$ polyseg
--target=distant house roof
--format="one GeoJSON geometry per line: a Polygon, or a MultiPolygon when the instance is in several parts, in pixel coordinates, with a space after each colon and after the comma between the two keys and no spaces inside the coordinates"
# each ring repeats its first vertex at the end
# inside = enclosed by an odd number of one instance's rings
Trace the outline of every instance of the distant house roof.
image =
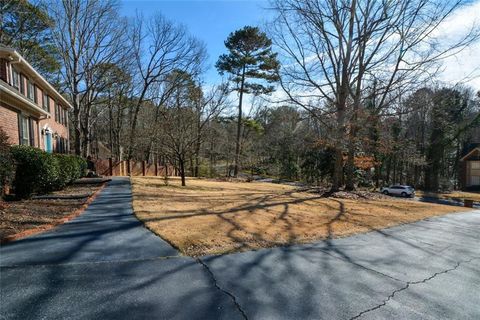
{"type": "Polygon", "coordinates": [[[480,154],[480,146],[474,148],[460,159],[462,161],[466,160],[472,155],[476,152],[479,152],[480,154]]]}
{"type": "Polygon", "coordinates": [[[19,64],[24,72],[30,77],[34,80],[46,90],[55,98],[60,101],[66,107],[71,109],[73,108],[71,104],[45,79],[31,66],[29,62],[25,60],[20,53],[14,49],[0,44],[0,58],[4,58],[8,59],[12,63],[19,64]]]}

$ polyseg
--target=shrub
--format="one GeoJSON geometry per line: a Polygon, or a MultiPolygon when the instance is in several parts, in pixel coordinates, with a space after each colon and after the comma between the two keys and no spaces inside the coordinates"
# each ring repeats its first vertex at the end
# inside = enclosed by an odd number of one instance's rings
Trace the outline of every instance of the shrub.
{"type": "Polygon", "coordinates": [[[46,193],[55,190],[61,189],[75,180],[83,176],[87,165],[85,160],[78,156],[61,154],[50,154],[34,147],[26,146],[10,146],[10,152],[17,167],[13,184],[17,198],[29,197],[32,193],[46,193]]]}
{"type": "Polygon", "coordinates": [[[58,154],[54,155],[58,162],[59,168],[59,177],[58,182],[56,188],[62,188],[71,183],[77,179],[83,176],[86,168],[86,161],[80,157],[72,155],[58,154]]]}
{"type": "Polygon", "coordinates": [[[10,147],[8,141],[8,135],[0,127],[0,195],[3,195],[3,186],[10,184],[13,178],[15,169],[13,163],[12,156],[10,152],[10,147]]]}
{"type": "Polygon", "coordinates": [[[59,167],[57,159],[52,155],[34,147],[26,146],[12,146],[10,149],[16,165],[15,177],[13,183],[16,196],[21,198],[28,197],[33,193],[44,193],[54,190],[58,182],[59,176],[59,167]]]}
{"type": "Polygon", "coordinates": [[[77,168],[76,177],[75,179],[81,178],[81,177],[85,176],[85,173],[87,169],[87,162],[85,159],[78,156],[74,156],[76,163],[77,168]]]}
{"type": "Polygon", "coordinates": [[[75,164],[70,157],[70,156],[62,154],[55,154],[53,156],[57,162],[59,169],[57,179],[55,185],[55,189],[62,189],[68,184],[72,182],[75,170],[75,164]]]}

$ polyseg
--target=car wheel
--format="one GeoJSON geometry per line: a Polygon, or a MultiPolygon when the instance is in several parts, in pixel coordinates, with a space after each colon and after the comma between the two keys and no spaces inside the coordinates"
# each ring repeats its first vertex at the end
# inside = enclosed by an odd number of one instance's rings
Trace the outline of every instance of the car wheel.
{"type": "Polygon", "coordinates": [[[382,193],[385,195],[389,195],[389,192],[386,190],[385,189],[382,193]]]}
{"type": "Polygon", "coordinates": [[[402,192],[401,195],[403,197],[407,197],[407,193],[406,192],[402,192]]]}

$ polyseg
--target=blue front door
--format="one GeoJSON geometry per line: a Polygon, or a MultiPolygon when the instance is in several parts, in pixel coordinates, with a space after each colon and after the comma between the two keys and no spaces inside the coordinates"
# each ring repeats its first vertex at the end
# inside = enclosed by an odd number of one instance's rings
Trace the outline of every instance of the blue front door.
{"type": "Polygon", "coordinates": [[[45,151],[49,153],[52,153],[52,134],[49,132],[46,133],[45,144],[45,151]]]}

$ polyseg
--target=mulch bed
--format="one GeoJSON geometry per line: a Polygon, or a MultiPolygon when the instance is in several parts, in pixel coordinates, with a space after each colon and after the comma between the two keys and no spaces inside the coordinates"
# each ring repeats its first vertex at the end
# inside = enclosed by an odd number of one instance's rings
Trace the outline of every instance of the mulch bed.
{"type": "Polygon", "coordinates": [[[324,197],[341,199],[362,200],[373,200],[392,199],[392,197],[383,194],[379,192],[362,190],[350,191],[342,191],[342,190],[335,192],[331,192],[328,188],[322,187],[307,187],[305,188],[299,188],[299,191],[313,193],[318,194],[324,197]]]}
{"type": "Polygon", "coordinates": [[[67,222],[80,214],[96,196],[103,187],[103,185],[85,185],[75,185],[69,186],[63,190],[52,193],[52,195],[64,196],[73,195],[73,199],[32,199],[6,202],[0,201],[0,242],[2,244],[28,236],[49,230],[60,224],[67,222]],[[74,197],[80,195],[87,195],[87,197],[74,197]]]}

